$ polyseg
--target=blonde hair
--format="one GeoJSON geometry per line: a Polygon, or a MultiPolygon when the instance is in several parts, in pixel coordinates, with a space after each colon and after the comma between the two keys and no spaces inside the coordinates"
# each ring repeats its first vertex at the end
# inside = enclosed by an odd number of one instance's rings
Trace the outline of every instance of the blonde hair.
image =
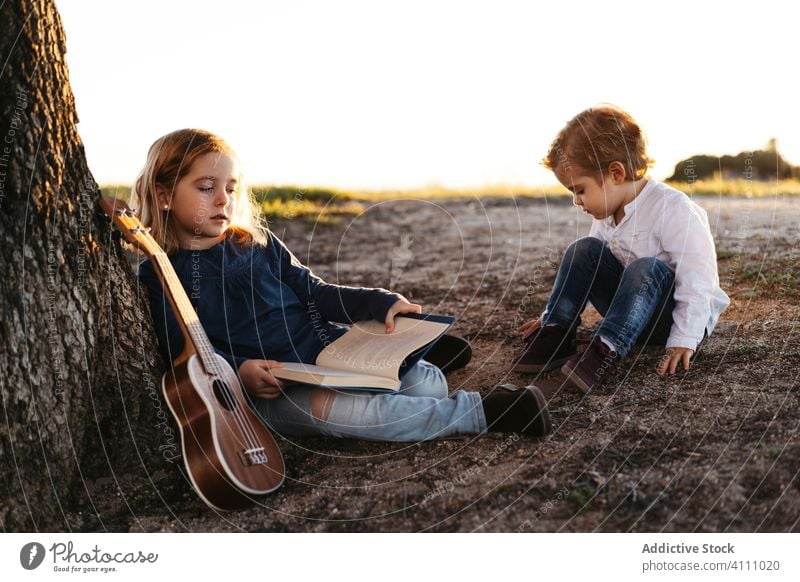
{"type": "MultiPolygon", "coordinates": [[[[151,234],[169,255],[180,247],[168,212],[160,208],[157,190],[158,184],[171,193],[182,178],[189,173],[195,160],[208,153],[222,153],[235,156],[235,153],[225,140],[210,132],[198,129],[181,129],[160,137],[150,147],[145,164],[132,187],[130,205],[135,208],[142,224],[151,228],[151,234]]],[[[267,244],[267,229],[259,217],[259,213],[252,196],[242,176],[239,176],[230,224],[226,232],[236,242],[242,244],[267,244]]]]}
{"type": "Polygon", "coordinates": [[[643,177],[654,161],[647,155],[645,135],[637,123],[629,113],[613,105],[602,105],[582,111],[568,122],[555,138],[542,162],[545,167],[553,171],[578,172],[592,176],[601,184],[611,162],[618,161],[624,166],[626,173],[626,180],[637,180],[643,177]]]}

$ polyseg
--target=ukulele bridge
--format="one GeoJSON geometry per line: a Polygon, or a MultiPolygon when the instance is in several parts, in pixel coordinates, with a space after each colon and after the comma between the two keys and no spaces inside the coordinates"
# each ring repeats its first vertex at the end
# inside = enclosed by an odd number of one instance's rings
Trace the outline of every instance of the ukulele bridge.
{"type": "Polygon", "coordinates": [[[240,459],[244,466],[250,466],[264,464],[268,464],[268,458],[264,448],[263,447],[260,447],[239,451],[240,459]]]}

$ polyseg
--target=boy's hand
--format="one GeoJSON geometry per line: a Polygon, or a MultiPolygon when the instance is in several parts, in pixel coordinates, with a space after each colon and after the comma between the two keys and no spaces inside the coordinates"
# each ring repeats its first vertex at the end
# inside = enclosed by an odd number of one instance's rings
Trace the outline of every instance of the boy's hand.
{"type": "Polygon", "coordinates": [[[265,360],[252,359],[244,361],[239,367],[238,372],[244,388],[254,396],[267,399],[274,399],[281,395],[283,387],[282,383],[271,374],[270,369],[283,367],[281,363],[273,360],[265,360]]]}
{"type": "Polygon", "coordinates": [[[422,309],[420,305],[411,303],[403,297],[401,295],[401,298],[393,304],[387,313],[385,320],[386,332],[387,334],[392,332],[395,328],[394,317],[399,314],[410,313],[421,313],[422,309]]]}
{"type": "Polygon", "coordinates": [[[674,374],[677,370],[678,364],[682,363],[685,370],[688,370],[690,366],[690,359],[695,350],[687,348],[675,347],[673,348],[667,348],[665,353],[662,357],[656,369],[658,374],[662,377],[668,370],[669,374],[674,374]]]}
{"type": "Polygon", "coordinates": [[[541,328],[541,320],[537,318],[538,319],[531,320],[524,323],[518,328],[518,331],[523,333],[523,339],[528,337],[534,332],[541,328]]]}

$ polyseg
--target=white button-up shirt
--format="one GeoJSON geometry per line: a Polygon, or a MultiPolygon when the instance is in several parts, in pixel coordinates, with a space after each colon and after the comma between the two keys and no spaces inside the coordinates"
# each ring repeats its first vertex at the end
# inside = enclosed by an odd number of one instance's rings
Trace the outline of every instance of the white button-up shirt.
{"type": "Polygon", "coordinates": [[[707,331],[711,335],[721,313],[731,302],[719,284],[715,246],[710,229],[706,211],[683,193],[660,182],[650,179],[635,199],[624,207],[625,215],[617,226],[612,216],[602,220],[593,220],[590,235],[601,240],[608,245],[613,255],[625,266],[640,258],[654,257],[665,263],[675,273],[673,323],[666,346],[695,349],[707,331]]]}

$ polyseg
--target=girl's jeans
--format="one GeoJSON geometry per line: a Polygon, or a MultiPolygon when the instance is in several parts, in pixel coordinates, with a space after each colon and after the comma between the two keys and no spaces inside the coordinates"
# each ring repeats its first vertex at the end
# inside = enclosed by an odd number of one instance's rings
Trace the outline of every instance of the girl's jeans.
{"type": "Polygon", "coordinates": [[[568,248],[560,264],[552,292],[541,320],[543,325],[554,324],[573,330],[580,324],[580,316],[589,300],[604,318],[593,334],[601,336],[613,344],[620,358],[625,357],[638,340],[648,344],[665,344],[670,332],[674,305],[674,274],[665,263],[655,258],[639,258],[625,268],[601,240],[591,237],[584,237],[572,243],[568,248]]]}
{"type": "Polygon", "coordinates": [[[327,420],[323,421],[313,417],[311,410],[311,395],[315,388],[304,386],[289,386],[280,397],[271,400],[252,398],[255,409],[270,428],[282,434],[293,435],[323,435],[381,441],[420,441],[467,433],[484,433],[487,427],[480,396],[477,392],[458,391],[449,397],[447,383],[440,369],[421,359],[403,377],[399,393],[377,393],[337,390],[327,420]]]}

